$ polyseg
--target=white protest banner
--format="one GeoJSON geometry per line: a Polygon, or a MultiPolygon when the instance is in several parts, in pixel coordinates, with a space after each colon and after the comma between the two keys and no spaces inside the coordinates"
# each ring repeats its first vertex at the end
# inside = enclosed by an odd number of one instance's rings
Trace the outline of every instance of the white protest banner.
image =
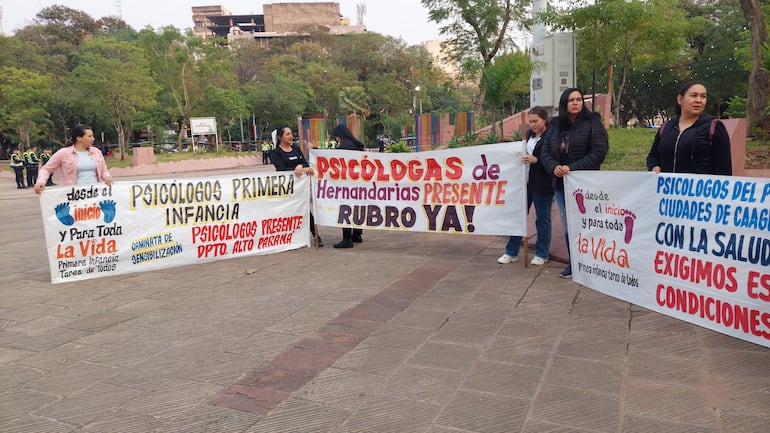
{"type": "Polygon", "coordinates": [[[56,283],[187,265],[238,257],[267,254],[309,246],[309,195],[310,181],[308,177],[295,178],[290,171],[247,176],[225,176],[167,180],[150,180],[64,187],[45,189],[40,198],[52,282],[56,283]]]}
{"type": "Polygon", "coordinates": [[[316,171],[313,188],[316,222],[321,225],[370,229],[496,235],[526,235],[526,183],[524,166],[521,161],[525,143],[516,142],[412,153],[375,153],[344,150],[310,150],[311,164],[316,171]]]}
{"type": "Polygon", "coordinates": [[[670,316],[770,348],[770,179],[740,177],[630,172],[573,171],[566,178],[566,194],[571,260],[574,280],[600,292],[670,316]]]}

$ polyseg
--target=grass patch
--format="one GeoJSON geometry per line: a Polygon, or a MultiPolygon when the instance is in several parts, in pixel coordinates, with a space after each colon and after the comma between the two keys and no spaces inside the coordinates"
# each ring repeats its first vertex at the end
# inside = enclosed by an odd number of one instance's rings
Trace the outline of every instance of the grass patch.
{"type": "Polygon", "coordinates": [[[608,130],[609,142],[609,150],[606,158],[601,167],[602,170],[615,171],[647,171],[646,164],[646,159],[658,129],[644,128],[625,129],[617,128],[611,128],[608,130]]]}

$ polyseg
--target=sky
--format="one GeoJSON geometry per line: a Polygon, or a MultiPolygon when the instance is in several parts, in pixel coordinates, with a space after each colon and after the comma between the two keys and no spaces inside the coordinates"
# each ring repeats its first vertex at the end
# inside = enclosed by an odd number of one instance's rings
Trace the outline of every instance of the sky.
{"type": "MultiPolygon", "coordinates": [[[[342,16],[350,18],[351,24],[357,24],[357,4],[364,3],[367,9],[364,18],[364,23],[368,30],[402,39],[411,46],[430,40],[443,39],[439,34],[437,23],[428,22],[428,10],[421,6],[420,0],[337,0],[342,16]]],[[[233,14],[263,14],[262,4],[269,3],[313,2],[310,0],[208,0],[204,1],[184,0],[119,0],[123,19],[136,30],[140,30],[148,25],[156,29],[170,24],[182,30],[193,26],[191,6],[222,5],[233,14]]],[[[118,14],[117,0],[0,0],[2,11],[2,30],[5,35],[12,35],[14,31],[32,23],[37,13],[43,8],[58,4],[85,12],[95,19],[118,14]]]]}

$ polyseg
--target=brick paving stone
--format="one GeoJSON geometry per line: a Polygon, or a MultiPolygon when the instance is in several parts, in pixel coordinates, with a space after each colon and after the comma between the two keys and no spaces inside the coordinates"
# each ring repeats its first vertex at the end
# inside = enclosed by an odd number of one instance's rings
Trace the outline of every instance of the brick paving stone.
{"type": "Polygon", "coordinates": [[[599,361],[559,356],[554,356],[543,383],[560,386],[589,390],[619,395],[622,391],[624,369],[616,364],[599,361]]]}
{"type": "Polygon", "coordinates": [[[626,385],[625,408],[625,414],[655,418],[660,420],[705,427],[714,427],[716,419],[716,414],[714,410],[714,401],[708,388],[697,386],[683,386],[679,384],[663,384],[630,379],[626,385]]]}
{"type": "Polygon", "coordinates": [[[384,379],[380,376],[332,367],[321,372],[302,388],[300,392],[294,394],[299,398],[314,401],[345,409],[352,410],[359,406],[366,396],[377,393],[384,379]]]}
{"type": "Polygon", "coordinates": [[[447,404],[436,420],[437,425],[483,433],[506,433],[520,430],[524,424],[530,404],[530,400],[498,395],[463,390],[456,393],[452,401],[447,404]]]}
{"type": "Polygon", "coordinates": [[[460,386],[464,376],[463,372],[434,368],[410,365],[403,365],[374,392],[383,395],[444,405],[451,399],[454,393],[460,386]]]}
{"type": "Polygon", "coordinates": [[[75,432],[77,428],[76,426],[67,424],[54,420],[38,417],[30,416],[18,419],[2,426],[4,433],[28,433],[32,432],[39,433],[66,433],[75,432]]]}
{"type": "Polygon", "coordinates": [[[410,364],[430,367],[434,367],[460,371],[467,371],[473,364],[481,353],[481,349],[477,347],[429,341],[417,350],[407,361],[410,364]]]}
{"type": "Polygon", "coordinates": [[[542,368],[487,361],[482,361],[474,365],[465,378],[461,386],[463,390],[471,390],[486,393],[491,393],[531,400],[535,395],[544,373],[542,368]]]}
{"type": "Polygon", "coordinates": [[[538,420],[571,427],[607,432],[616,432],[618,428],[618,412],[620,408],[620,402],[617,396],[618,395],[552,385],[544,385],[533,405],[532,418],[538,420]]]}

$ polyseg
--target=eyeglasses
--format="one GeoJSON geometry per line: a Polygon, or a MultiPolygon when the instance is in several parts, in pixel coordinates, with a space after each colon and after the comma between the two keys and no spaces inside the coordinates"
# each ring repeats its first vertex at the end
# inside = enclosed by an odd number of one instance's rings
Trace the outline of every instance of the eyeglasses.
{"type": "Polygon", "coordinates": [[[570,136],[566,135],[561,138],[560,145],[560,151],[565,154],[568,153],[569,145],[569,137],[570,136]]]}

